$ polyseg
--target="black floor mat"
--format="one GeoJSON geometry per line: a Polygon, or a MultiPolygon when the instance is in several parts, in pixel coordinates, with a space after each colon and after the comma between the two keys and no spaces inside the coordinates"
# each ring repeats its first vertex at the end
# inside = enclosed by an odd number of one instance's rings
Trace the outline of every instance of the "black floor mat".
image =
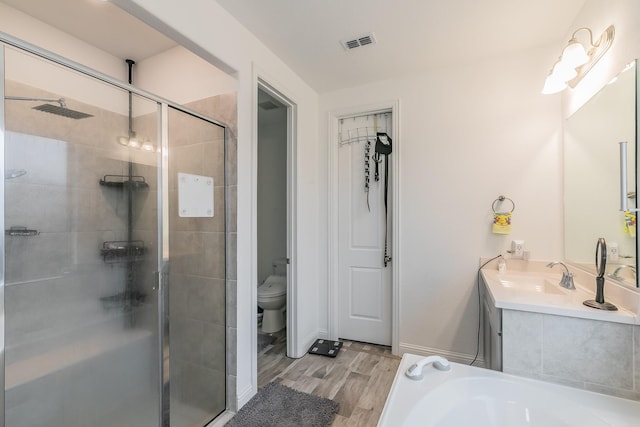
{"type": "Polygon", "coordinates": [[[326,356],[331,357],[336,357],[338,354],[343,343],[339,341],[334,341],[321,339],[317,339],[311,347],[308,352],[310,354],[314,354],[326,356]]]}

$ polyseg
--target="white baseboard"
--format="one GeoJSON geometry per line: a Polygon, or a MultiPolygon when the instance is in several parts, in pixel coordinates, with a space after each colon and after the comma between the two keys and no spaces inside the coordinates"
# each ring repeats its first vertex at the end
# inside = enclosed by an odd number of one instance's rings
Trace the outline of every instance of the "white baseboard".
{"type": "Polygon", "coordinates": [[[317,338],[319,339],[323,339],[330,340],[329,332],[326,330],[320,330],[319,329],[317,338]]]}
{"type": "Polygon", "coordinates": [[[308,350],[319,336],[318,337],[318,332],[314,332],[314,333],[306,337],[302,340],[302,346],[299,350],[300,354],[292,356],[295,358],[300,358],[307,354],[308,350]]]}
{"type": "Polygon", "coordinates": [[[293,355],[289,355],[289,357],[296,358],[300,358],[304,356],[312,346],[316,339],[329,339],[328,331],[324,330],[320,330],[315,332],[312,334],[306,337],[302,340],[302,347],[299,347],[297,350],[298,353],[293,355]]]}
{"type": "MultiPolygon", "coordinates": [[[[400,354],[409,353],[426,356],[437,355],[442,356],[453,362],[469,365],[474,360],[474,355],[449,351],[445,350],[420,346],[400,342],[399,346],[400,354]]],[[[479,367],[485,367],[485,363],[483,358],[479,356],[474,363],[474,366],[479,367]]]]}
{"type": "Polygon", "coordinates": [[[245,404],[255,395],[257,391],[254,391],[251,385],[249,383],[243,390],[238,393],[237,400],[237,405],[238,411],[245,404]]]}

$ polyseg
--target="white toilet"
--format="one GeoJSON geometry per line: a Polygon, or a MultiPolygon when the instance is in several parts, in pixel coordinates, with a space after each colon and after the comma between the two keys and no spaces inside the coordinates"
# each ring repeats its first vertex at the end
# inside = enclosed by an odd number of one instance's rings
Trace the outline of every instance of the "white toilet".
{"type": "Polygon", "coordinates": [[[287,283],[286,276],[275,275],[271,275],[258,287],[257,294],[257,301],[259,306],[263,309],[262,332],[267,333],[277,332],[285,327],[285,321],[283,312],[286,305],[286,291],[287,283]]]}

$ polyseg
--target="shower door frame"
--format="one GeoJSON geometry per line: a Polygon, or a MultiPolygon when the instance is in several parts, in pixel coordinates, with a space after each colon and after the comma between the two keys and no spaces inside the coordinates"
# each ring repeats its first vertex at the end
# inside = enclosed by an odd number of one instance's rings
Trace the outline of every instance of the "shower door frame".
{"type": "MultiPolygon", "coordinates": [[[[0,93],[2,101],[0,105],[0,172],[4,177],[5,163],[5,113],[4,100],[5,90],[4,86],[5,76],[5,44],[61,66],[155,102],[158,107],[158,133],[162,149],[158,171],[158,179],[161,190],[158,195],[158,242],[162,248],[158,253],[158,269],[156,275],[158,306],[158,346],[159,400],[158,404],[159,418],[159,427],[170,427],[170,343],[168,305],[169,270],[170,260],[169,235],[168,158],[167,154],[169,142],[168,131],[168,111],[169,107],[223,128],[225,145],[228,137],[228,127],[222,123],[176,103],[143,90],[78,63],[0,31],[0,93]]],[[[5,246],[4,237],[0,241],[0,368],[0,427],[5,427],[5,246]]],[[[4,231],[4,185],[0,185],[0,229],[4,231]]],[[[227,375],[227,363],[225,362],[225,379],[227,375]]],[[[230,404],[227,400],[225,408],[230,404]]]]}
{"type": "MultiPolygon", "coordinates": [[[[0,388],[0,414],[1,418],[0,425],[4,427],[5,421],[5,317],[5,311],[4,307],[5,295],[5,240],[3,237],[0,241],[0,367],[0,381],[2,385],[0,388]]],[[[5,87],[4,82],[5,78],[5,51],[4,46],[0,45],[0,75],[2,79],[0,83],[0,94],[2,101],[0,104],[0,172],[4,178],[5,166],[4,150],[5,144],[5,109],[4,105],[5,87]]],[[[0,229],[5,231],[5,226],[4,219],[5,215],[4,202],[4,180],[2,185],[0,185],[0,229]]]]}

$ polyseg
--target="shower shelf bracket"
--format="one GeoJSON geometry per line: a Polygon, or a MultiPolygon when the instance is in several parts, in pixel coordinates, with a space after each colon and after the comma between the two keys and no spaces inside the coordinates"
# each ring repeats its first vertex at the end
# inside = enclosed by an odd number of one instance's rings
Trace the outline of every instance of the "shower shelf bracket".
{"type": "Polygon", "coordinates": [[[104,297],[100,297],[100,301],[103,308],[107,311],[114,309],[121,309],[127,306],[132,307],[138,307],[144,304],[147,295],[138,291],[125,291],[118,294],[104,297]]]}
{"type": "Polygon", "coordinates": [[[146,248],[143,241],[137,240],[132,241],[109,241],[103,242],[103,246],[100,253],[105,263],[112,263],[134,261],[140,260],[146,253],[146,248]]]}
{"type": "Polygon", "coordinates": [[[36,236],[40,234],[41,233],[37,230],[33,229],[28,229],[27,227],[21,226],[11,226],[9,229],[5,230],[5,235],[10,236],[36,236]]]}
{"type": "Polygon", "coordinates": [[[144,190],[149,188],[149,184],[148,184],[143,176],[131,176],[130,180],[128,175],[104,175],[103,179],[99,181],[100,185],[108,187],[121,189],[125,188],[129,188],[139,190],[144,190]]]}

